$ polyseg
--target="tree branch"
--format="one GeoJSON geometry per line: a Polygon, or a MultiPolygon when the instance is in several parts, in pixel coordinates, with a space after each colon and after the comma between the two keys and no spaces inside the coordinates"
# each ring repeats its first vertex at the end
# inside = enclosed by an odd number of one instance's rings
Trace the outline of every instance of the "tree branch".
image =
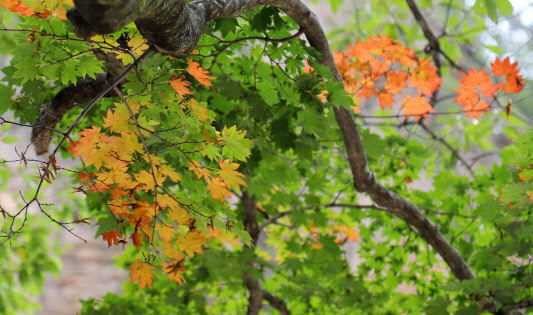
{"type": "MultiPolygon", "coordinates": [[[[257,221],[257,214],[256,201],[254,196],[250,196],[247,191],[243,191],[241,200],[244,208],[244,225],[245,229],[250,235],[252,239],[252,243],[255,248],[260,232],[257,221]]],[[[251,268],[244,273],[244,279],[250,294],[248,301],[248,308],[247,315],[258,315],[262,307],[263,294],[258,280],[249,273],[254,269],[252,261],[247,261],[251,268]]]]}
{"type": "Polygon", "coordinates": [[[267,291],[266,290],[262,290],[262,294],[264,299],[268,301],[271,306],[275,308],[279,311],[281,315],[289,315],[291,314],[287,307],[285,302],[279,298],[273,295],[267,291]]]}

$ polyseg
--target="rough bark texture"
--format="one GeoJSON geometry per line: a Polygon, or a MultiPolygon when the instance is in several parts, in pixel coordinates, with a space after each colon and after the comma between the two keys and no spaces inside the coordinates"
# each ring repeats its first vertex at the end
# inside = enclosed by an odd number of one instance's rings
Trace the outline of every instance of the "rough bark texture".
{"type": "MultiPolygon", "coordinates": [[[[198,41],[205,23],[211,19],[235,17],[250,9],[267,5],[278,7],[299,24],[310,44],[322,54],[320,62],[328,67],[337,81],[342,83],[342,78],[336,66],[326,37],[315,15],[299,0],[198,0],[187,4],[182,0],[148,0],[144,1],[126,0],[101,0],[97,1],[81,0],[75,2],[77,7],[69,15],[81,35],[106,32],[113,29],[109,25],[124,25],[132,21],[136,22],[143,35],[161,52],[172,54],[184,53],[194,48],[198,41]],[[126,15],[119,3],[126,6],[130,13],[126,15]],[[96,12],[106,12],[101,14],[96,12]]],[[[420,234],[442,257],[446,261],[454,275],[461,280],[475,278],[474,273],[465,261],[439,231],[437,226],[432,222],[415,206],[380,184],[369,170],[361,138],[352,112],[340,107],[335,112],[335,116],[344,138],[344,142],[354,180],[355,190],[368,193],[379,206],[386,208],[417,229],[420,234]]],[[[257,226],[257,218],[255,218],[255,228],[252,221],[245,221],[245,226],[252,236],[257,226]]],[[[254,283],[250,282],[249,289],[258,290],[254,283]]]]}

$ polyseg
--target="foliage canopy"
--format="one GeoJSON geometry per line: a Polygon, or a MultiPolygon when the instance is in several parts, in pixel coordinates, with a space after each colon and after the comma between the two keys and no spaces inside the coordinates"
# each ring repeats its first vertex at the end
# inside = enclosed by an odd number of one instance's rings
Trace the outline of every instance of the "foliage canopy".
{"type": "Polygon", "coordinates": [[[490,44],[501,39],[486,30],[514,12],[509,0],[445,1],[369,1],[359,6],[340,0],[327,0],[333,13],[345,7],[353,23],[329,32],[327,40],[317,19],[299,0],[195,0],[160,0],[161,6],[134,0],[120,0],[98,4],[83,0],[0,0],[0,53],[10,57],[0,84],[1,139],[16,155],[0,157],[0,184],[5,191],[17,163],[35,174],[24,177],[26,190],[16,193],[17,206],[0,199],[1,230],[0,314],[13,314],[34,309],[28,294],[39,294],[45,272],[59,273],[58,247],[46,241],[55,226],[74,236],[78,225],[94,225],[103,246],[124,248],[115,265],[131,272],[123,294],[85,300],[79,314],[243,314],[398,314],[463,314],[528,312],[533,306],[532,228],[533,192],[533,116],[519,54],[490,44]],[[53,205],[43,193],[48,188],[65,200],[53,205]],[[31,143],[19,139],[20,131],[32,129],[31,143]],[[70,166],[68,158],[77,158],[78,166],[70,166]],[[58,193],[66,186],[73,188],[63,196],[58,193]]]}

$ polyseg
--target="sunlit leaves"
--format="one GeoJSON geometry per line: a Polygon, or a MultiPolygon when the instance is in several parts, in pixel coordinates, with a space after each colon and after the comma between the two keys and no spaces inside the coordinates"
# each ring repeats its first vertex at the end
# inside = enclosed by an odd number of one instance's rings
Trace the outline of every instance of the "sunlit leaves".
{"type": "Polygon", "coordinates": [[[480,113],[484,113],[491,107],[485,98],[481,97],[492,98],[501,90],[505,93],[517,93],[521,91],[525,85],[523,81],[522,76],[518,74],[517,63],[511,64],[508,57],[502,62],[498,57],[492,65],[492,73],[497,76],[505,76],[506,83],[495,83],[490,79],[490,75],[483,70],[477,71],[471,68],[468,73],[462,72],[462,79],[458,81],[461,85],[461,88],[454,90],[458,95],[455,100],[457,103],[461,104],[466,112],[466,116],[472,116],[475,118],[479,118],[480,113]]]}
{"type": "MultiPolygon", "coordinates": [[[[193,257],[195,253],[203,253],[202,245],[205,241],[196,226],[196,218],[193,214],[195,205],[182,196],[172,192],[185,177],[185,185],[204,186],[205,197],[217,201],[221,208],[226,204],[226,198],[231,197],[230,188],[236,189],[245,184],[242,174],[235,170],[240,166],[232,160],[244,160],[249,154],[250,141],[245,138],[245,133],[234,126],[217,132],[208,124],[213,120],[205,104],[192,99],[185,99],[185,94],[180,96],[177,106],[166,100],[162,101],[169,107],[154,107],[150,104],[142,105],[133,99],[127,103],[115,103],[116,108],[108,109],[101,128],[94,126],[79,133],[81,137],[68,148],[74,155],[83,158],[86,167],[95,169],[88,173],[83,171],[78,177],[84,186],[75,188],[79,192],[109,193],[110,198],[103,194],[101,198],[107,198],[107,205],[119,228],[102,234],[108,245],[127,244],[127,237],[135,248],[144,253],[147,246],[160,250],[163,244],[160,259],[169,277],[181,283],[183,277],[180,272],[185,261],[182,255],[193,257]],[[157,146],[163,144],[170,149],[177,149],[187,161],[188,170],[169,165],[161,153],[153,154],[147,143],[157,146]],[[171,108],[176,112],[175,116],[185,134],[175,126],[161,131],[157,130],[161,124],[145,114],[155,110],[168,113],[171,108]],[[211,158],[224,156],[226,159],[210,167],[202,166],[202,158],[207,152],[211,158]],[[190,181],[192,177],[183,175],[183,171],[192,173],[196,183],[190,181]],[[175,242],[177,249],[169,247],[169,242],[175,242]]],[[[131,270],[137,273],[132,279],[141,279],[139,286],[151,285],[149,273],[142,271],[153,265],[139,263],[131,270]]]]}
{"type": "Polygon", "coordinates": [[[125,52],[121,51],[117,51],[117,59],[121,59],[124,65],[130,64],[134,62],[134,57],[138,57],[142,54],[144,50],[148,49],[149,47],[146,42],[140,34],[136,34],[136,35],[129,39],[127,44],[130,49],[130,53],[125,52]]]}
{"type": "MultiPolygon", "coordinates": [[[[425,99],[439,89],[442,79],[438,76],[436,67],[431,64],[431,59],[423,58],[416,56],[413,50],[404,46],[387,36],[385,37],[379,35],[375,37],[369,37],[364,41],[358,41],[349,47],[349,51],[335,53],[335,61],[344,80],[346,91],[352,93],[356,104],[362,103],[363,99],[376,96],[381,108],[392,108],[397,101],[394,96],[408,93],[405,88],[414,87],[417,91],[415,96],[405,99],[408,103],[401,101],[404,117],[413,116],[417,119],[433,111],[432,107],[425,99]],[[386,83],[380,83],[384,78],[386,83]]],[[[353,109],[359,111],[358,107],[353,109]]]]}

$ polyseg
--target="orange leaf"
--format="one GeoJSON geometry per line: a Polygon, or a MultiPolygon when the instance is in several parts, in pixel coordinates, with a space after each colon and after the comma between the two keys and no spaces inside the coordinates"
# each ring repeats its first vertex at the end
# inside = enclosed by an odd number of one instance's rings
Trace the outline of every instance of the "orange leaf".
{"type": "Polygon", "coordinates": [[[142,242],[144,238],[143,237],[142,233],[138,232],[134,232],[131,236],[131,238],[135,247],[138,249],[141,249],[142,247],[142,242]]]}
{"type": "Polygon", "coordinates": [[[388,92],[388,90],[384,89],[382,91],[378,92],[377,97],[380,103],[381,110],[382,109],[386,108],[384,107],[386,106],[392,109],[392,106],[394,102],[393,94],[388,92]]]}
{"type": "Polygon", "coordinates": [[[498,87],[489,79],[489,74],[486,73],[484,69],[477,71],[471,67],[468,74],[461,72],[463,80],[459,80],[459,82],[463,88],[468,89],[475,90],[476,86],[483,96],[489,97],[493,97],[496,92],[498,91],[498,87]]]}
{"type": "Polygon", "coordinates": [[[510,57],[506,57],[503,62],[498,58],[496,59],[494,63],[491,63],[492,71],[493,74],[499,76],[507,76],[509,75],[517,77],[518,75],[519,70],[517,68],[518,63],[516,62],[515,61],[512,65],[510,62],[510,57]]]}
{"type": "Polygon", "coordinates": [[[154,277],[150,271],[156,268],[145,262],[141,262],[138,258],[129,269],[132,271],[131,278],[131,282],[133,283],[139,279],[139,285],[142,290],[147,284],[151,289],[152,285],[152,280],[154,277]]]}
{"type": "Polygon", "coordinates": [[[404,111],[404,117],[412,116],[415,117],[416,121],[419,121],[422,116],[429,118],[428,112],[435,112],[430,103],[428,98],[419,95],[414,98],[408,94],[401,102],[404,104],[402,107],[404,111]]]}
{"type": "Polygon", "coordinates": [[[178,282],[181,285],[184,279],[183,275],[179,272],[185,272],[185,270],[183,266],[185,262],[185,257],[180,260],[172,264],[168,264],[165,262],[160,263],[163,267],[164,272],[167,274],[170,280],[178,282]]]}
{"type": "Polygon", "coordinates": [[[117,230],[112,230],[114,231],[110,231],[102,233],[102,235],[103,239],[107,241],[108,245],[108,249],[112,244],[118,245],[119,243],[119,239],[122,239],[122,236],[121,236],[119,231],[117,230]]]}
{"type": "Polygon", "coordinates": [[[185,251],[191,258],[195,256],[193,255],[196,253],[204,254],[200,244],[205,242],[206,240],[201,236],[199,231],[194,232],[190,231],[184,236],[177,236],[176,246],[177,244],[180,251],[185,251]]]}
{"type": "Polygon", "coordinates": [[[203,176],[207,182],[208,181],[212,178],[211,172],[210,170],[206,168],[202,168],[200,163],[196,160],[192,160],[192,161],[187,163],[191,166],[187,169],[194,172],[198,178],[199,179],[203,176]]]}
{"type": "Polygon", "coordinates": [[[215,77],[208,76],[209,72],[209,71],[203,69],[198,62],[195,62],[190,58],[187,72],[200,82],[202,84],[208,86],[212,86],[212,83],[208,80],[211,79],[215,79],[215,77]]]}
{"type": "Polygon", "coordinates": [[[175,75],[173,75],[170,80],[169,84],[179,95],[183,97],[185,95],[191,94],[192,96],[192,92],[189,90],[188,86],[192,86],[190,82],[186,81],[184,76],[180,76],[178,77],[175,75]]]}
{"type": "Polygon", "coordinates": [[[432,59],[421,58],[418,63],[418,65],[410,74],[410,86],[415,86],[418,88],[419,94],[423,94],[430,95],[434,92],[440,89],[440,85],[443,80],[438,76],[436,67],[430,64],[432,59]]]}
{"type": "Polygon", "coordinates": [[[248,187],[244,180],[243,181],[244,176],[242,173],[235,171],[240,165],[236,163],[231,163],[229,159],[219,162],[220,169],[217,173],[222,180],[226,184],[228,188],[234,187],[239,189],[239,185],[248,187]]]}
{"type": "Polygon", "coordinates": [[[216,178],[214,178],[208,186],[207,189],[210,194],[212,199],[219,202],[224,203],[225,199],[225,197],[229,197],[231,196],[225,183],[224,183],[220,177],[216,178]]]}
{"type": "Polygon", "coordinates": [[[13,0],[9,0],[5,1],[4,6],[10,11],[17,14],[27,17],[34,15],[35,13],[32,9],[26,6],[21,4],[21,1],[13,0]]]}
{"type": "Polygon", "coordinates": [[[157,223],[155,228],[158,232],[161,239],[169,243],[176,232],[176,230],[170,226],[166,224],[161,224],[157,223]]]}
{"type": "Polygon", "coordinates": [[[480,113],[486,113],[487,110],[491,108],[491,106],[484,100],[479,100],[479,101],[472,105],[470,105],[464,106],[464,110],[466,111],[466,116],[468,117],[472,117],[476,119],[478,119],[480,115],[480,113]]]}

